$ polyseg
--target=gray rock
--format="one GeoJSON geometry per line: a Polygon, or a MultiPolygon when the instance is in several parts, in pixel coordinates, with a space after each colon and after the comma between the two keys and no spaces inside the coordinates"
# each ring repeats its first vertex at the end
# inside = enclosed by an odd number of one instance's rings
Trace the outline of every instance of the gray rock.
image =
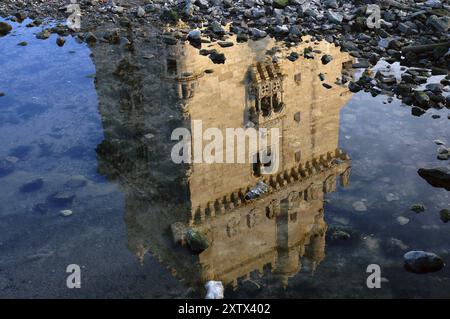
{"type": "Polygon", "coordinates": [[[434,253],[422,251],[409,251],[404,256],[404,263],[405,269],[411,272],[421,274],[439,271],[444,267],[444,263],[442,258],[434,253]]]}
{"type": "Polygon", "coordinates": [[[440,212],[440,219],[445,223],[449,222],[450,220],[450,210],[448,209],[442,209],[440,212]]]}
{"type": "Polygon", "coordinates": [[[257,28],[252,28],[251,31],[252,36],[256,38],[263,38],[267,36],[267,32],[259,29],[257,28]]]}
{"type": "Polygon", "coordinates": [[[360,91],[361,90],[361,86],[358,84],[352,81],[350,81],[348,85],[349,90],[354,93],[356,93],[360,91]]]}
{"type": "Polygon", "coordinates": [[[450,149],[448,148],[441,147],[440,149],[439,147],[437,158],[440,160],[446,160],[450,159],[450,149]]]}
{"type": "Polygon", "coordinates": [[[337,240],[347,240],[351,238],[351,235],[348,233],[342,230],[335,230],[332,234],[332,239],[337,240]]]}
{"type": "Polygon", "coordinates": [[[326,15],[328,19],[331,23],[339,24],[340,23],[343,21],[343,15],[337,12],[332,11],[330,10],[331,11],[327,11],[326,15]]]}
{"type": "Polygon", "coordinates": [[[64,45],[66,41],[64,37],[58,37],[56,41],[57,45],[60,47],[64,46],[64,45]]]}
{"type": "Polygon", "coordinates": [[[450,17],[448,16],[439,17],[439,18],[435,15],[433,15],[429,17],[426,23],[435,29],[440,32],[447,32],[450,28],[450,17]]]}
{"type": "Polygon", "coordinates": [[[197,30],[193,30],[188,33],[188,39],[197,40],[201,40],[201,30],[195,29],[197,30]]]}
{"type": "Polygon", "coordinates": [[[323,5],[327,8],[337,9],[338,7],[337,1],[335,0],[325,0],[324,2],[323,0],[323,5]]]}
{"type": "Polygon", "coordinates": [[[137,12],[137,16],[140,17],[144,17],[146,13],[144,9],[145,8],[143,8],[140,6],[139,5],[137,12]]]}
{"type": "Polygon", "coordinates": [[[333,57],[330,55],[326,54],[322,56],[321,59],[322,64],[326,65],[327,64],[332,61],[333,57]]]}
{"type": "Polygon", "coordinates": [[[448,190],[450,190],[450,168],[448,167],[439,167],[437,168],[432,168],[430,169],[426,168],[422,168],[418,170],[418,174],[423,178],[431,185],[435,187],[442,187],[448,190]]]}
{"type": "Polygon", "coordinates": [[[0,21],[0,36],[4,36],[11,32],[12,28],[12,26],[6,22],[0,21]]]}
{"type": "Polygon", "coordinates": [[[61,191],[53,194],[49,197],[49,200],[53,203],[59,205],[70,205],[73,201],[76,196],[74,193],[65,191],[61,191]]]}
{"type": "Polygon", "coordinates": [[[186,240],[192,252],[196,253],[200,253],[205,250],[209,247],[209,245],[207,237],[198,231],[191,229],[187,232],[186,239],[186,240]]]}
{"type": "Polygon", "coordinates": [[[413,211],[417,213],[420,213],[425,211],[425,206],[422,204],[414,204],[409,208],[413,211]]]}
{"type": "Polygon", "coordinates": [[[223,53],[213,52],[209,55],[209,57],[213,63],[218,64],[224,64],[226,60],[226,58],[224,54],[223,53]]]}
{"type": "Polygon", "coordinates": [[[420,107],[428,107],[428,106],[430,102],[430,98],[425,92],[421,91],[415,91],[414,94],[415,101],[417,102],[420,107]]]}
{"type": "Polygon", "coordinates": [[[50,30],[46,29],[42,31],[37,34],[36,37],[38,39],[44,40],[49,38],[51,35],[51,34],[50,30]]]}

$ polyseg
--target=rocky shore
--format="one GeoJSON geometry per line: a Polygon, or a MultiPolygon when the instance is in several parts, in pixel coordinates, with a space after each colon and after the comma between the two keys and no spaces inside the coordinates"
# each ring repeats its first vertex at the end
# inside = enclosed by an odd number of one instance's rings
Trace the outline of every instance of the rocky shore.
{"type": "MultiPolygon", "coordinates": [[[[236,35],[239,42],[271,36],[289,48],[302,41],[302,37],[309,35],[314,40],[327,40],[359,59],[352,67],[364,71],[359,79],[354,82],[344,78],[339,80],[347,83],[352,92],[363,90],[375,96],[381,94],[398,97],[406,104],[412,106],[412,114],[419,117],[430,108],[450,108],[450,96],[446,93],[450,82],[450,5],[448,0],[415,1],[411,0],[365,0],[361,1],[333,0],[318,1],[314,0],[182,0],[175,1],[153,0],[116,1],[108,0],[78,0],[81,16],[81,30],[70,30],[66,25],[68,1],[7,1],[0,3],[0,15],[19,22],[27,18],[33,19],[28,26],[37,26],[50,19],[63,22],[48,29],[44,26],[42,32],[36,36],[41,39],[47,39],[53,33],[59,33],[58,45],[64,45],[64,36],[72,34],[92,45],[98,41],[108,41],[112,44],[118,44],[124,41],[133,42],[133,37],[138,36],[146,26],[157,26],[164,32],[163,39],[166,43],[175,44],[179,41],[189,41],[200,49],[203,42],[219,41],[226,46],[228,37],[236,35]],[[394,74],[389,68],[372,72],[372,68],[381,59],[389,63],[401,62],[401,75],[394,74]],[[101,35],[94,33],[98,26],[110,25],[111,33],[101,35]],[[428,83],[428,79],[434,75],[441,76],[437,83],[428,83]]],[[[321,58],[324,65],[334,57],[306,50],[303,55],[308,58],[321,58]]],[[[8,34],[12,27],[4,21],[0,26],[0,36],[8,34]]],[[[211,57],[217,63],[224,63],[226,58],[222,54],[214,52],[219,58],[211,57]]],[[[299,56],[291,55],[287,59],[296,60],[299,56]]]]}

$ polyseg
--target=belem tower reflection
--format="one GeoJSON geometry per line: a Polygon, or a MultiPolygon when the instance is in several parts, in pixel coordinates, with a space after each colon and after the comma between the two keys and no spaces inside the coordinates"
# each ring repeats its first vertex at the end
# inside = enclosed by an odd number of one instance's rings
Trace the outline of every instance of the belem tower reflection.
{"type": "MultiPolygon", "coordinates": [[[[146,253],[153,255],[176,277],[190,286],[199,285],[209,280],[220,280],[226,285],[237,286],[239,281],[268,270],[286,286],[290,278],[299,272],[305,261],[313,272],[325,256],[324,194],[335,191],[337,180],[345,187],[349,183],[350,157],[338,147],[339,113],[351,95],[346,87],[335,82],[352,62],[351,57],[328,42],[308,42],[294,48],[279,48],[277,61],[266,54],[278,45],[271,39],[239,44],[223,49],[216,43],[203,44],[205,48],[225,53],[226,64],[216,64],[187,43],[165,46],[156,35],[144,44],[152,54],[141,57],[136,51],[107,53],[113,63],[100,62],[104,53],[100,46],[93,49],[98,77],[96,82],[105,135],[105,139],[97,148],[100,172],[112,180],[118,180],[125,195],[125,218],[129,248],[143,263],[146,253]],[[175,142],[170,140],[170,131],[179,126],[190,128],[194,120],[202,120],[203,128],[213,127],[221,129],[254,126],[260,128],[279,128],[280,162],[278,171],[270,175],[261,174],[262,163],[208,163],[174,164],[170,158],[170,151],[175,142]],[[209,247],[198,254],[192,254],[186,247],[186,231],[193,228],[207,238],[209,247]],[[330,63],[323,65],[319,56],[314,59],[300,58],[293,63],[284,57],[292,51],[303,52],[304,47],[311,47],[317,52],[334,56],[330,63]],[[246,200],[245,195],[260,180],[269,186],[269,191],[258,199],[246,200]],[[318,73],[322,73],[333,87],[324,88],[318,73]]],[[[252,154],[255,158],[271,152],[270,145],[252,154]]],[[[202,138],[193,134],[191,140],[202,138]]]]}

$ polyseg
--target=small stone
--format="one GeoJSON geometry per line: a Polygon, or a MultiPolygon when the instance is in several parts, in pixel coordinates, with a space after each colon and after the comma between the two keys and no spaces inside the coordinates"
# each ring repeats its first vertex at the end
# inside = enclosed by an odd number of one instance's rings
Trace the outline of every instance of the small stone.
{"type": "Polygon", "coordinates": [[[122,14],[124,11],[124,7],[120,6],[115,6],[113,7],[112,7],[111,11],[114,13],[118,14],[122,14]]]}
{"type": "Polygon", "coordinates": [[[209,247],[208,239],[203,234],[198,231],[191,229],[187,232],[186,239],[188,244],[191,250],[195,253],[200,253],[205,250],[209,247]]]}
{"type": "Polygon", "coordinates": [[[36,37],[38,39],[44,40],[49,38],[51,35],[51,34],[50,30],[46,29],[42,31],[37,34],[36,37]]]}
{"type": "Polygon", "coordinates": [[[437,140],[434,140],[434,143],[438,145],[445,145],[445,142],[439,139],[435,139],[437,140]]]}
{"type": "Polygon", "coordinates": [[[191,40],[200,41],[201,39],[201,30],[195,29],[197,30],[191,30],[188,34],[188,39],[191,40]]]}
{"type": "Polygon", "coordinates": [[[248,37],[247,35],[243,33],[239,33],[237,36],[237,39],[236,39],[238,43],[246,42],[248,41],[248,37]]]}
{"type": "Polygon", "coordinates": [[[52,194],[49,198],[49,200],[59,205],[67,205],[71,204],[76,196],[76,195],[70,192],[62,191],[52,194]]]}
{"type": "Polygon", "coordinates": [[[282,9],[284,8],[289,4],[289,0],[274,0],[273,3],[273,7],[275,8],[282,9]]]}
{"type": "Polygon", "coordinates": [[[327,89],[331,89],[332,87],[332,86],[326,83],[321,83],[323,84],[321,85],[327,89]]]}
{"type": "Polygon", "coordinates": [[[441,147],[438,151],[437,159],[438,158],[440,160],[446,160],[450,159],[450,150],[449,148],[445,148],[441,147]]]}
{"type": "Polygon", "coordinates": [[[73,211],[71,210],[61,210],[60,213],[62,216],[67,217],[72,215],[73,213],[73,211]]]}
{"type": "Polygon", "coordinates": [[[360,91],[362,89],[360,85],[352,81],[350,81],[348,85],[349,90],[354,93],[356,93],[360,91]]]}
{"type": "Polygon", "coordinates": [[[66,41],[64,37],[58,37],[56,40],[57,45],[60,47],[64,46],[64,45],[66,41]]]}
{"type": "Polygon", "coordinates": [[[87,184],[88,180],[83,176],[75,176],[68,180],[64,185],[65,187],[70,188],[79,188],[83,187],[87,184]]]}
{"type": "Polygon", "coordinates": [[[340,24],[343,20],[343,15],[337,12],[334,12],[330,10],[328,11],[327,11],[326,15],[328,19],[331,23],[340,24]]]}
{"type": "Polygon", "coordinates": [[[24,41],[21,42],[17,44],[20,46],[27,46],[28,44],[28,42],[24,41]]]}
{"type": "Polygon", "coordinates": [[[218,42],[219,46],[221,46],[223,48],[231,47],[235,44],[233,42],[229,41],[220,41],[218,42]]]}
{"type": "Polygon", "coordinates": [[[413,116],[419,116],[423,115],[426,111],[423,109],[417,106],[413,106],[415,107],[412,107],[411,112],[413,116]]]}
{"type": "Polygon", "coordinates": [[[399,196],[396,195],[392,193],[388,193],[385,197],[388,202],[390,202],[395,201],[400,199],[399,196]]]}
{"type": "Polygon", "coordinates": [[[222,26],[221,24],[216,21],[215,21],[211,23],[209,27],[213,33],[217,34],[218,35],[225,35],[225,31],[222,26]]]}
{"type": "Polygon", "coordinates": [[[418,174],[423,178],[431,185],[435,187],[442,187],[448,190],[450,190],[450,168],[448,167],[439,167],[435,168],[421,168],[418,170],[418,174]]]}
{"type": "Polygon", "coordinates": [[[420,213],[425,211],[425,206],[422,204],[414,204],[409,208],[413,211],[417,213],[420,213]]]}
{"type": "Polygon", "coordinates": [[[209,57],[215,65],[216,64],[224,64],[226,60],[225,55],[223,53],[213,52],[209,55],[209,57]]]}
{"type": "Polygon", "coordinates": [[[253,37],[258,38],[263,38],[267,36],[267,32],[256,28],[253,28],[250,30],[253,37]]]}
{"type": "Polygon", "coordinates": [[[4,36],[11,32],[12,28],[12,26],[6,22],[0,21],[0,36],[4,36]]]}
{"type": "Polygon", "coordinates": [[[442,258],[434,253],[422,251],[409,251],[404,256],[404,263],[405,269],[411,272],[421,274],[439,271],[444,267],[444,263],[442,258]]]}
{"type": "Polygon", "coordinates": [[[286,58],[292,62],[296,61],[300,56],[299,55],[297,52],[291,52],[289,56],[286,58]]]}
{"type": "Polygon", "coordinates": [[[400,217],[397,217],[397,220],[400,225],[403,226],[409,223],[410,219],[406,217],[402,216],[398,216],[400,217]]]}
{"type": "Polygon", "coordinates": [[[332,61],[333,57],[331,55],[325,54],[327,55],[323,55],[321,58],[321,61],[323,65],[325,65],[332,61]]]}
{"type": "Polygon", "coordinates": [[[92,32],[88,32],[85,37],[85,42],[89,44],[92,44],[97,42],[97,38],[92,32]]]}
{"type": "Polygon", "coordinates": [[[332,233],[332,238],[335,240],[347,240],[351,238],[351,235],[348,233],[342,230],[337,230],[332,233]]]}
{"type": "Polygon", "coordinates": [[[144,8],[143,8],[140,6],[139,5],[137,12],[137,16],[142,18],[143,17],[144,17],[146,13],[144,8]]]}
{"type": "Polygon", "coordinates": [[[448,209],[442,209],[440,212],[440,219],[445,223],[449,222],[450,220],[450,210],[448,209]]]}
{"type": "Polygon", "coordinates": [[[439,17],[439,18],[435,15],[431,15],[426,22],[427,24],[435,29],[440,32],[447,32],[450,28],[450,17],[448,16],[439,17]]]}
{"type": "Polygon", "coordinates": [[[367,211],[367,208],[363,201],[356,201],[358,202],[354,202],[352,205],[354,209],[355,210],[359,212],[367,211]]]}

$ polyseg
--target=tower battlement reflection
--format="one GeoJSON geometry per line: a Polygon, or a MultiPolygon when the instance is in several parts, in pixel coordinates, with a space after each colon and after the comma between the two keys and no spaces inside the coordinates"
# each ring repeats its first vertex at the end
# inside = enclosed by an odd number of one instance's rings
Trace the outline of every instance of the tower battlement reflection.
{"type": "MultiPolygon", "coordinates": [[[[313,271],[325,257],[324,194],[335,191],[337,178],[344,187],[349,183],[350,159],[338,146],[340,108],[351,98],[348,88],[335,83],[352,57],[325,41],[304,43],[295,48],[279,50],[280,59],[275,62],[266,54],[278,44],[269,38],[222,48],[217,43],[203,44],[209,50],[214,49],[225,54],[226,64],[214,64],[207,56],[199,55],[198,50],[187,43],[165,46],[156,35],[145,43],[151,56],[140,55],[137,51],[108,53],[111,63],[100,62],[105,53],[100,46],[93,49],[98,73],[97,88],[106,139],[97,148],[100,172],[112,180],[118,180],[125,195],[125,217],[129,248],[142,262],[147,251],[153,255],[177,277],[190,285],[200,284],[208,280],[217,280],[236,286],[239,280],[250,278],[255,272],[264,273],[268,268],[286,286],[290,277],[299,273],[306,258],[313,271]],[[170,140],[170,131],[177,127],[191,128],[194,120],[202,120],[203,128],[218,128],[225,133],[226,128],[243,128],[250,124],[258,128],[279,128],[280,162],[279,170],[271,175],[260,175],[258,164],[200,163],[177,165],[170,160],[170,151],[175,142],[170,140]],[[185,247],[185,229],[195,228],[208,238],[209,248],[197,255],[192,255],[185,247]],[[334,59],[326,65],[321,64],[319,53],[315,59],[300,58],[293,62],[283,58],[292,51],[302,52],[309,45],[322,54],[330,54],[334,59]],[[268,193],[257,199],[248,201],[244,195],[261,179],[270,187],[268,193]],[[333,87],[328,89],[321,85],[320,72],[333,87]],[[102,80],[101,73],[114,75],[113,79],[102,80]],[[121,88],[113,92],[112,87],[121,88]]],[[[260,148],[254,156],[271,150],[260,148]]],[[[192,141],[202,138],[193,134],[192,141]]]]}

